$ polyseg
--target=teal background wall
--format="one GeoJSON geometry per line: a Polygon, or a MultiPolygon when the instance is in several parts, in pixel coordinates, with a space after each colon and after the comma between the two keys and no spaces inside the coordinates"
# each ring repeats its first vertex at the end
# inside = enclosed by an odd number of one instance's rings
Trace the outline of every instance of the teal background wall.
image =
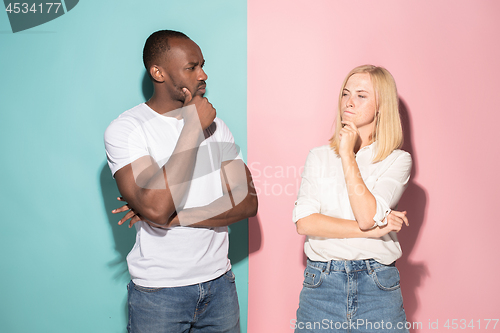
{"type": "MultiPolygon", "coordinates": [[[[0,283],[3,289],[0,299],[0,332],[126,332],[126,284],[130,281],[124,258],[134,243],[135,230],[115,224],[120,219],[109,212],[120,205],[116,200],[118,192],[106,163],[103,141],[103,133],[108,124],[122,112],[148,99],[153,91],[142,64],[142,47],[149,34],[159,29],[173,29],[183,31],[200,45],[205,57],[208,80],[207,96],[217,110],[219,116],[227,123],[246,157],[246,1],[215,0],[211,1],[108,1],[86,0],[61,17],[32,29],[13,34],[5,12],[0,12],[0,144],[2,155],[0,167],[0,210],[2,214],[1,266],[0,283]]],[[[236,276],[242,316],[242,331],[246,333],[248,272],[248,239],[246,222],[241,222],[231,227],[230,254],[236,276]]]]}

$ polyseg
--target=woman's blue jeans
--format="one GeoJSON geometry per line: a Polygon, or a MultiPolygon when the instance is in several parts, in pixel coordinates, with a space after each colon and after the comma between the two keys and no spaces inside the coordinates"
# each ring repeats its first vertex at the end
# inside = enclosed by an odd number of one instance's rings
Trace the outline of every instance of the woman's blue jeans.
{"type": "Polygon", "coordinates": [[[216,333],[240,333],[239,316],[239,308],[235,284],[235,278],[234,273],[230,270],[220,277],[210,281],[193,285],[180,287],[160,288],[143,287],[135,284],[131,281],[128,286],[129,323],[127,328],[129,333],[193,333],[197,332],[216,333]]]}
{"type": "Polygon", "coordinates": [[[297,320],[294,325],[296,332],[391,332],[395,333],[408,332],[400,287],[400,279],[398,269],[393,265],[383,265],[372,259],[367,260],[316,262],[308,260],[304,275],[303,288],[300,295],[300,303],[297,312],[297,320]]]}

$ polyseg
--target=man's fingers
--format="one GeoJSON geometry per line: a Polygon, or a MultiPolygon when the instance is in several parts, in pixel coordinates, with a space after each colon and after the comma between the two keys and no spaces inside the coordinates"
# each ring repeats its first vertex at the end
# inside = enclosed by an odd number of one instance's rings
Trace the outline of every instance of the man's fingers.
{"type": "Polygon", "coordinates": [[[192,99],[192,95],[190,91],[186,88],[183,88],[182,90],[185,96],[184,104],[182,105],[186,106],[192,99]]]}
{"type": "MultiPolygon", "coordinates": [[[[113,212],[111,213],[115,214],[123,212],[128,210],[131,208],[128,205],[128,204],[125,205],[120,207],[111,211],[113,212]]],[[[121,201],[123,201],[122,199],[121,201]]]]}
{"type": "Polygon", "coordinates": [[[122,225],[126,221],[134,215],[135,214],[131,211],[130,211],[126,214],[119,220],[121,221],[118,221],[118,225],[122,225]]]}
{"type": "Polygon", "coordinates": [[[138,215],[134,215],[131,220],[129,224],[129,228],[130,228],[137,222],[141,220],[140,216],[138,215]]]}
{"type": "Polygon", "coordinates": [[[127,212],[118,223],[120,225],[121,225],[126,221],[136,215],[132,210],[131,210],[127,212]]]}

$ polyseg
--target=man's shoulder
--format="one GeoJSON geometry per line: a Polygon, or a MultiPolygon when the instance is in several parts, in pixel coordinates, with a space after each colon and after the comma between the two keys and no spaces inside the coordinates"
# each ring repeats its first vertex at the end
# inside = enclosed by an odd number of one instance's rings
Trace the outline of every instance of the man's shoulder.
{"type": "Polygon", "coordinates": [[[214,120],[214,121],[217,125],[219,128],[219,126],[224,128],[225,130],[229,130],[228,126],[227,126],[223,120],[217,117],[214,120]]]}
{"type": "Polygon", "coordinates": [[[107,131],[111,129],[115,129],[121,127],[125,127],[136,126],[154,117],[154,115],[145,103],[142,103],[134,107],[123,112],[108,125],[107,131]]]}
{"type": "Polygon", "coordinates": [[[214,123],[215,121],[217,127],[216,131],[216,135],[220,136],[220,138],[224,138],[228,136],[231,136],[232,138],[232,134],[229,128],[223,120],[217,117],[214,119],[214,123]]]}
{"type": "Polygon", "coordinates": [[[122,113],[110,123],[105,131],[104,136],[106,142],[114,139],[122,137],[136,131],[140,128],[142,123],[147,122],[148,117],[152,116],[148,113],[148,108],[145,103],[142,103],[122,113]]]}
{"type": "Polygon", "coordinates": [[[117,123],[129,121],[136,122],[142,122],[147,119],[152,117],[151,111],[145,103],[142,103],[132,108],[125,111],[112,121],[110,125],[119,122],[117,123]]]}

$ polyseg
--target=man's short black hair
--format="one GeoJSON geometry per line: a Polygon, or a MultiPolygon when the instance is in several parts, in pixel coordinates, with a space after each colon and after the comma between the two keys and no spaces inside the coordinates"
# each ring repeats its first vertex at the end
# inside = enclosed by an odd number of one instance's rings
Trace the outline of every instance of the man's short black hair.
{"type": "Polygon", "coordinates": [[[181,32],[170,30],[161,30],[157,31],[150,35],[146,41],[143,51],[143,61],[149,75],[149,69],[156,61],[170,49],[169,40],[171,38],[178,38],[189,39],[188,36],[181,32]]]}

